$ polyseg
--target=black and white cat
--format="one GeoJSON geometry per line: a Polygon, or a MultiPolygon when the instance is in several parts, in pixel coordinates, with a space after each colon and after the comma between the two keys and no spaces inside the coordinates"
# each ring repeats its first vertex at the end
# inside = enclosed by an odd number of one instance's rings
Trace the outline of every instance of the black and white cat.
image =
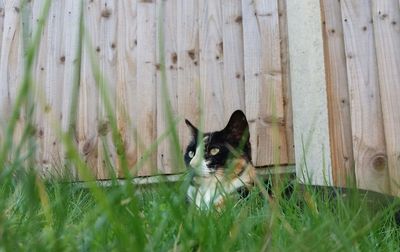
{"type": "Polygon", "coordinates": [[[255,169],[252,164],[251,155],[251,150],[249,130],[249,126],[243,111],[237,110],[232,115],[226,127],[220,131],[205,133],[200,132],[195,126],[187,120],[185,121],[191,132],[192,138],[186,150],[184,157],[186,165],[192,171],[193,175],[187,194],[188,198],[194,202],[201,209],[209,208],[212,206],[221,207],[224,201],[224,197],[244,187],[248,188],[252,186],[255,178],[255,169]]]}

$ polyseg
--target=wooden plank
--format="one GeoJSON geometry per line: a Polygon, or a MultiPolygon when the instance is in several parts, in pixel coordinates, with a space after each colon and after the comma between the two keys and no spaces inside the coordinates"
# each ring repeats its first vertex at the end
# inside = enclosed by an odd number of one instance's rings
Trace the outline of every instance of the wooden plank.
{"type": "Polygon", "coordinates": [[[140,107],[140,112],[137,119],[138,143],[138,161],[146,158],[144,166],[139,168],[138,175],[152,175],[156,173],[156,151],[148,157],[143,157],[146,151],[156,139],[156,131],[157,127],[156,122],[156,110],[157,106],[156,95],[156,19],[156,4],[154,1],[140,0],[137,5],[137,60],[137,78],[142,84],[140,89],[137,89],[136,103],[138,108],[140,107]]]}
{"type": "Polygon", "coordinates": [[[351,117],[353,140],[353,149],[355,164],[355,172],[358,188],[367,189],[382,192],[389,192],[388,170],[385,166],[386,161],[385,138],[383,130],[382,115],[380,104],[379,85],[378,81],[376,55],[373,37],[373,33],[371,21],[371,9],[370,2],[353,1],[341,1],[342,18],[347,65],[349,92],[350,98],[351,117]]]}
{"type": "Polygon", "coordinates": [[[251,140],[253,146],[253,151],[252,155],[256,165],[265,165],[277,163],[287,163],[287,159],[286,140],[284,122],[283,91],[282,83],[279,28],[278,6],[277,1],[260,1],[242,0],[244,39],[244,49],[246,108],[246,113],[250,124],[251,140]]]}
{"type": "MultiPolygon", "coordinates": [[[[4,28],[1,46],[0,71],[0,121],[0,126],[2,128],[0,136],[4,134],[8,120],[16,100],[17,95],[19,91],[24,69],[24,49],[22,41],[22,28],[20,8],[20,0],[15,1],[6,1],[4,4],[4,21],[3,26],[4,28]]],[[[26,118],[24,109],[22,107],[18,120],[14,129],[13,140],[14,145],[18,145],[20,142],[25,124],[25,120],[26,118]]]]}
{"type": "MultiPolygon", "coordinates": [[[[178,96],[178,113],[181,118],[186,118],[196,125],[199,125],[199,115],[200,110],[198,98],[198,89],[200,85],[199,54],[199,43],[198,38],[199,34],[198,19],[199,14],[198,7],[199,1],[195,0],[177,0],[177,22],[179,25],[177,29],[178,80],[177,84],[178,96]]],[[[182,119],[179,123],[179,135],[181,140],[180,144],[184,149],[189,142],[190,132],[182,119]]]]}
{"type": "Polygon", "coordinates": [[[391,189],[391,193],[396,196],[400,196],[400,114],[400,101],[398,97],[400,93],[400,29],[400,3],[394,0],[380,1],[372,0],[372,8],[376,49],[381,100],[382,106],[383,118],[389,169],[389,173],[391,189]]]}
{"type": "Polygon", "coordinates": [[[345,54],[342,21],[340,2],[336,1],[321,1],[322,7],[325,62],[328,101],[329,123],[329,127],[331,139],[331,151],[333,184],[342,187],[346,186],[347,182],[351,182],[355,179],[354,170],[354,164],[350,109],[349,94],[347,79],[346,58],[345,54]]]}
{"type": "MultiPolygon", "coordinates": [[[[157,0],[158,20],[162,10],[163,19],[161,23],[157,22],[157,31],[161,29],[163,33],[161,42],[164,47],[166,83],[168,93],[168,97],[163,91],[160,67],[157,68],[157,133],[158,137],[165,133],[169,128],[167,118],[165,102],[168,99],[174,114],[177,114],[178,102],[178,89],[177,84],[178,74],[177,69],[178,65],[177,46],[177,0],[170,0],[166,1],[162,0],[157,0]]],[[[172,153],[173,149],[171,146],[170,138],[168,137],[158,145],[157,164],[159,173],[170,174],[177,171],[177,168],[174,163],[172,153]]],[[[160,58],[161,54],[159,44],[161,38],[159,32],[157,32],[157,41],[156,45],[157,49],[157,64],[161,65],[160,58]]]]}
{"type": "Polygon", "coordinates": [[[117,24],[118,16],[116,15],[118,6],[118,1],[108,0],[102,0],[100,3],[100,35],[99,40],[95,42],[96,46],[100,50],[98,54],[100,62],[99,63],[100,70],[103,78],[101,83],[97,83],[99,92],[98,109],[99,144],[98,146],[97,175],[97,179],[103,179],[110,178],[112,172],[117,172],[116,164],[117,156],[112,137],[110,121],[109,115],[108,117],[106,106],[110,106],[111,111],[115,111],[116,91],[117,54],[116,50],[117,28],[117,24]],[[104,88],[105,94],[101,95],[101,89],[104,88]],[[109,100],[110,104],[105,104],[105,99],[109,100]]]}
{"type": "Polygon", "coordinates": [[[205,131],[211,131],[218,130],[225,126],[226,122],[224,120],[224,108],[223,71],[224,63],[223,58],[222,17],[221,0],[206,0],[199,2],[199,35],[200,57],[200,76],[201,90],[203,97],[205,108],[205,116],[204,121],[205,131]]]}
{"type": "Polygon", "coordinates": [[[310,183],[317,185],[332,185],[332,168],[330,156],[330,142],[328,116],[326,86],[324,59],[320,1],[318,0],[305,0],[303,1],[287,1],[289,42],[290,68],[292,87],[294,132],[295,142],[296,168],[297,177],[301,182],[310,183]]]}
{"type": "MultiPolygon", "coordinates": [[[[59,60],[63,59],[64,65],[64,77],[63,75],[61,118],[61,123],[62,133],[66,133],[72,125],[72,128],[76,126],[75,118],[70,118],[70,111],[73,106],[77,106],[77,104],[71,104],[75,101],[79,101],[77,97],[74,97],[79,93],[72,93],[79,90],[73,91],[79,83],[75,83],[80,79],[75,75],[80,75],[80,66],[78,61],[79,45],[80,41],[79,34],[80,19],[81,3],[77,1],[66,1],[64,10],[63,11],[63,39],[64,43],[62,53],[59,60]]],[[[69,167],[66,173],[76,180],[77,176],[77,173],[71,165],[67,166],[62,167],[69,167]]],[[[64,146],[61,146],[61,152],[62,160],[65,160],[66,152],[64,146]]]]}
{"type": "Polygon", "coordinates": [[[3,38],[4,24],[5,9],[4,9],[5,7],[4,0],[0,0],[0,60],[1,58],[1,51],[3,38]]]}
{"type": "MultiPolygon", "coordinates": [[[[136,69],[137,71],[137,41],[136,32],[137,28],[136,24],[137,10],[137,1],[125,0],[120,2],[118,9],[117,44],[118,51],[117,64],[117,86],[116,90],[117,102],[117,122],[119,131],[124,142],[127,157],[128,167],[131,170],[136,163],[137,159],[137,152],[134,134],[134,129],[136,128],[137,118],[137,114],[139,110],[135,108],[135,100],[131,97],[135,97],[137,88],[136,69]]],[[[120,168],[118,171],[118,176],[122,177],[120,168]]]]}
{"type": "Polygon", "coordinates": [[[18,82],[18,77],[15,73],[19,62],[19,56],[18,49],[19,51],[20,21],[19,13],[14,8],[19,5],[19,0],[12,1],[2,2],[1,21],[2,29],[1,27],[2,32],[4,26],[4,31],[1,36],[0,73],[0,118],[1,136],[3,136],[12,106],[12,100],[11,92],[12,86],[17,86],[18,82]]]}
{"type": "MultiPolygon", "coordinates": [[[[0,67],[1,65],[1,60],[2,48],[3,36],[4,24],[5,8],[4,1],[2,0],[0,0],[0,67]]],[[[5,115],[5,110],[6,108],[4,102],[7,99],[4,99],[4,95],[6,95],[2,92],[1,91],[2,95],[0,95],[0,110],[2,115],[5,115]]],[[[5,121],[4,118],[0,117],[0,142],[3,142],[4,136],[3,137],[4,133],[3,132],[5,128],[4,123],[5,125],[5,121]]],[[[1,84],[0,82],[0,90],[3,91],[3,85],[5,85],[5,83],[1,84]]]]}
{"type": "Polygon", "coordinates": [[[88,40],[91,42],[98,55],[100,49],[95,42],[99,42],[99,34],[100,30],[99,25],[101,16],[100,13],[100,3],[97,1],[90,2],[85,1],[84,8],[85,41],[83,48],[80,83],[78,116],[77,125],[78,146],[81,154],[84,157],[85,161],[92,170],[94,176],[96,177],[98,173],[97,167],[98,159],[98,132],[99,130],[97,116],[97,109],[98,93],[95,82],[90,61],[90,53],[88,48],[86,45],[88,40]]]}
{"type": "Polygon", "coordinates": [[[61,107],[60,90],[62,90],[63,82],[65,57],[62,52],[63,42],[62,36],[63,20],[63,15],[59,10],[64,10],[64,4],[58,0],[51,5],[48,19],[46,23],[47,29],[47,40],[45,65],[44,92],[44,106],[38,113],[42,113],[43,145],[43,154],[41,157],[41,167],[45,173],[48,173],[54,175],[61,175],[63,169],[60,155],[61,147],[59,131],[61,126],[60,122],[61,118],[61,107]]]}
{"type": "Polygon", "coordinates": [[[238,109],[245,111],[245,97],[244,72],[243,53],[244,55],[243,40],[242,11],[241,0],[236,0],[232,1],[225,1],[222,10],[222,18],[223,23],[222,27],[223,37],[223,45],[222,43],[224,65],[223,70],[223,92],[224,121],[225,125],[234,111],[238,109]]]}
{"type": "MultiPolygon", "coordinates": [[[[43,168],[44,152],[44,114],[43,112],[46,105],[46,98],[45,85],[48,71],[47,66],[47,62],[48,26],[44,25],[41,37],[40,45],[39,45],[35,63],[33,71],[33,79],[35,83],[34,88],[34,102],[36,105],[34,113],[36,132],[37,132],[36,137],[37,137],[36,141],[37,147],[36,157],[37,163],[39,167],[39,172],[45,172],[45,169],[43,168]]],[[[39,1],[34,1],[32,5],[32,35],[37,31],[39,24],[39,20],[41,16],[41,12],[43,7],[43,3],[39,1]]]]}
{"type": "Polygon", "coordinates": [[[292,96],[291,95],[290,68],[288,42],[287,12],[286,4],[286,0],[278,0],[279,18],[279,26],[281,43],[280,47],[281,51],[282,79],[283,95],[285,132],[286,136],[286,141],[288,161],[289,164],[295,164],[295,156],[293,128],[292,96]]]}

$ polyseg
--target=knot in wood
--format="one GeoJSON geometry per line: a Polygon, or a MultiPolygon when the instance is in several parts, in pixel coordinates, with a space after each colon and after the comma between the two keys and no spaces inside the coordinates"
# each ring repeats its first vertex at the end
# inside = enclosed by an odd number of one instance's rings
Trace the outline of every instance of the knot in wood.
{"type": "Polygon", "coordinates": [[[98,126],[98,133],[100,136],[104,136],[107,135],[108,131],[109,133],[109,122],[107,121],[102,121],[104,122],[100,122],[100,124],[98,126]]]}
{"type": "Polygon", "coordinates": [[[373,168],[377,171],[382,171],[386,168],[387,164],[387,157],[384,155],[380,155],[373,157],[372,162],[373,168]]]}

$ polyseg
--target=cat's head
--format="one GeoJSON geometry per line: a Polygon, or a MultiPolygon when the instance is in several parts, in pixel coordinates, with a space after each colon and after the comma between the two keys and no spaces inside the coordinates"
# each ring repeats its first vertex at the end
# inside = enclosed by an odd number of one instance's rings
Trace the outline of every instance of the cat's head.
{"type": "Polygon", "coordinates": [[[200,176],[206,176],[211,175],[218,171],[226,169],[231,160],[241,158],[251,163],[251,151],[249,130],[249,126],[246,118],[244,114],[241,110],[237,110],[232,114],[228,123],[225,128],[219,131],[205,133],[201,133],[192,123],[185,119],[185,121],[190,130],[192,137],[191,141],[186,149],[184,157],[187,167],[194,169],[195,173],[200,176]]]}

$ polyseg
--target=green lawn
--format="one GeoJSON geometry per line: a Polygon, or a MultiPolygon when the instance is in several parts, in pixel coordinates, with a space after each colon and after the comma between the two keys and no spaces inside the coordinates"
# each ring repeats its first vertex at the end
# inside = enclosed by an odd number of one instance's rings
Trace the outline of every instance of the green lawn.
{"type": "MultiPolygon", "coordinates": [[[[262,250],[287,251],[397,251],[400,246],[400,230],[394,220],[394,211],[396,203],[379,196],[362,194],[356,191],[349,191],[335,195],[332,190],[305,188],[295,184],[292,194],[283,197],[267,198],[256,187],[246,199],[229,201],[223,211],[200,211],[185,201],[185,182],[152,186],[130,188],[125,185],[110,187],[97,187],[83,188],[79,185],[65,183],[43,182],[32,175],[23,175],[20,180],[10,180],[2,186],[0,212],[0,248],[6,251],[26,250],[31,251],[125,251],[258,251],[262,250]]],[[[282,191],[275,187],[274,191],[282,191]]]]}

